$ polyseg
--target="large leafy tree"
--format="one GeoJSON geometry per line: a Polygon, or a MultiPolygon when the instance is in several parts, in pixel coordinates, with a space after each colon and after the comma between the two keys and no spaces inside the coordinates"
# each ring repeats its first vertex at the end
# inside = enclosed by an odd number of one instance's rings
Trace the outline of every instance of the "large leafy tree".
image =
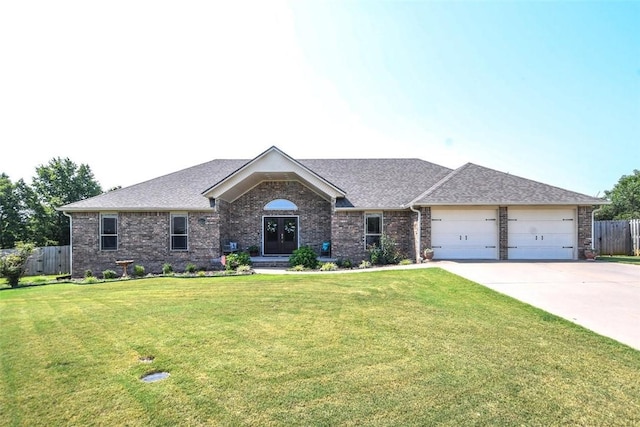
{"type": "Polygon", "coordinates": [[[615,186],[611,190],[605,191],[605,198],[612,203],[603,207],[596,215],[598,220],[636,219],[640,218],[640,170],[634,170],[631,175],[623,175],[615,186]]]}
{"type": "Polygon", "coordinates": [[[2,173],[0,176],[0,248],[13,248],[19,242],[31,242],[40,245],[46,244],[44,240],[40,239],[34,227],[34,219],[43,208],[39,203],[37,197],[32,188],[21,179],[13,184],[6,174],[2,173]]]}
{"type": "Polygon", "coordinates": [[[6,174],[2,173],[0,176],[0,248],[13,248],[18,241],[29,240],[29,221],[31,211],[29,201],[33,199],[33,193],[28,185],[25,184],[23,180],[13,183],[6,174]]]}
{"type": "Polygon", "coordinates": [[[41,165],[36,168],[36,175],[33,179],[33,189],[38,198],[40,209],[34,212],[32,226],[38,233],[46,238],[48,242],[66,246],[70,242],[69,227],[69,219],[61,212],[54,210],[61,206],[101,194],[103,189],[95,179],[89,166],[84,164],[77,165],[68,158],[57,158],[53,159],[46,165],[41,165]]]}

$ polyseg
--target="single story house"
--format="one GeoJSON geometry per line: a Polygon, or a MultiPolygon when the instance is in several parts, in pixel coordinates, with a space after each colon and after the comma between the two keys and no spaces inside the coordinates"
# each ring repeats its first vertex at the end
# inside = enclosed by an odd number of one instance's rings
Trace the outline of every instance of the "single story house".
{"type": "Polygon", "coordinates": [[[224,253],[253,246],[260,247],[260,257],[286,257],[301,246],[310,246],[320,253],[324,247],[331,259],[348,259],[355,263],[368,258],[367,246],[379,242],[382,235],[391,237],[407,257],[418,260],[424,248],[434,248],[434,259],[462,259],[495,260],[531,259],[574,260],[584,258],[584,249],[591,246],[593,211],[604,200],[468,163],[454,170],[419,159],[294,159],[276,147],[271,147],[251,160],[227,159],[215,160],[91,198],[60,207],[71,220],[72,272],[78,277],[88,270],[97,272],[116,268],[115,261],[129,259],[145,267],[147,272],[160,272],[164,263],[169,263],[179,272],[189,263],[208,268],[218,265],[224,253]]]}

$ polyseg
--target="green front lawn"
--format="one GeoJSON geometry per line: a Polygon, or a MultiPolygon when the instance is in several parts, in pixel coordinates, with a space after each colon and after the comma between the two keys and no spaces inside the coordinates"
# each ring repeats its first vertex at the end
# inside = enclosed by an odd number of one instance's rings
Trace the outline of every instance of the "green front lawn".
{"type": "Polygon", "coordinates": [[[349,425],[417,425],[640,425],[640,352],[436,268],[344,274],[261,275],[211,278],[158,278],[88,285],[62,284],[0,290],[0,425],[127,425],[131,426],[218,425],[349,425]],[[150,371],[168,371],[171,377],[152,384],[138,379],[150,371]],[[140,361],[152,355],[153,363],[140,361]]]}
{"type": "Polygon", "coordinates": [[[604,261],[611,262],[626,263],[631,264],[640,265],[640,256],[630,256],[618,255],[614,256],[602,255],[597,257],[597,261],[604,261]]]}

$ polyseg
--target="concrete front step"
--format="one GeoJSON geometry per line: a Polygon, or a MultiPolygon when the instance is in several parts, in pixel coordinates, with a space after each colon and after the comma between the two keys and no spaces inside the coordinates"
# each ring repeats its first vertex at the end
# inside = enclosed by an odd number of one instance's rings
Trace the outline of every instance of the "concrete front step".
{"type": "Polygon", "coordinates": [[[285,268],[285,269],[290,267],[289,264],[288,259],[283,261],[281,260],[267,260],[253,261],[252,259],[252,267],[255,268],[285,268]]]}
{"type": "MultiPolygon", "coordinates": [[[[251,257],[252,265],[255,268],[290,268],[288,255],[284,257],[280,256],[262,256],[260,257],[251,257]]],[[[331,262],[336,262],[336,259],[332,258],[324,257],[319,257],[318,260],[320,263],[331,262]]]]}
{"type": "MultiPolygon", "coordinates": [[[[289,268],[289,256],[259,256],[257,257],[251,257],[252,265],[255,268],[289,268]]],[[[336,262],[336,258],[320,257],[318,259],[319,263],[332,262],[336,262]]],[[[213,263],[222,266],[221,259],[217,259],[213,260],[213,263]]]]}

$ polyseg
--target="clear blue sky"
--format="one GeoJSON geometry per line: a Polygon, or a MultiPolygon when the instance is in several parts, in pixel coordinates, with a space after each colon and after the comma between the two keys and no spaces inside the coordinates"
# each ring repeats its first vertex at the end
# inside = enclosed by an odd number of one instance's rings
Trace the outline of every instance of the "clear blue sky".
{"type": "Polygon", "coordinates": [[[119,1],[26,1],[0,3],[0,141],[2,148],[0,171],[30,182],[36,167],[55,157],[69,157],[73,162],[88,164],[103,187],[125,186],[216,158],[252,158],[274,144],[295,158],[382,157],[416,157],[454,168],[470,162],[592,195],[611,189],[621,176],[640,168],[640,2],[464,2],[391,1],[293,2],[209,2],[119,1]]]}

